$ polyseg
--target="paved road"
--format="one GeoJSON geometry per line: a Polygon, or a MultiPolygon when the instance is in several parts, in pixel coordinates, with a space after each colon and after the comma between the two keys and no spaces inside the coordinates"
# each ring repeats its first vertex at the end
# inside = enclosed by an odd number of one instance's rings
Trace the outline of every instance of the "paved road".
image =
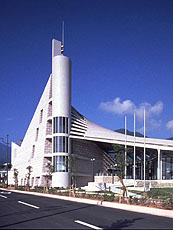
{"type": "Polygon", "coordinates": [[[14,192],[10,193],[0,190],[0,228],[13,229],[37,229],[42,228],[49,229],[51,228],[62,229],[118,229],[173,229],[173,219],[169,218],[145,214],[126,211],[118,209],[109,208],[93,205],[79,203],[44,197],[38,196],[28,195],[14,192]]]}

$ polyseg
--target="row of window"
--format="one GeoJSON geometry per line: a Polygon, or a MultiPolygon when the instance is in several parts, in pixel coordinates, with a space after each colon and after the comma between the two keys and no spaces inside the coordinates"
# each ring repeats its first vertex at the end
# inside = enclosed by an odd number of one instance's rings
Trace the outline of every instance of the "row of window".
{"type": "Polygon", "coordinates": [[[62,136],[55,136],[57,137],[53,137],[53,153],[59,152],[63,152],[68,153],[68,137],[62,136]]]}
{"type": "MultiPolygon", "coordinates": [[[[64,136],[55,136],[57,137],[53,137],[53,153],[60,152],[68,153],[68,137],[64,136]]],[[[34,158],[35,152],[35,145],[32,146],[31,158],[34,158]]],[[[37,137],[35,141],[37,141],[38,137],[38,133],[37,136],[37,137]]]]}
{"type": "Polygon", "coordinates": [[[54,171],[57,172],[68,172],[68,164],[69,166],[68,160],[68,156],[54,156],[53,159],[54,171]]]}
{"type": "MultiPolygon", "coordinates": [[[[27,179],[25,178],[21,178],[21,183],[20,184],[21,186],[25,186],[27,182],[27,179]]],[[[35,177],[35,186],[38,186],[39,184],[40,177],[35,177]]],[[[34,177],[32,177],[29,182],[30,186],[32,187],[34,184],[34,177]]]]}
{"type": "MultiPolygon", "coordinates": [[[[64,133],[68,134],[68,128],[69,126],[68,124],[69,120],[68,122],[68,117],[54,117],[53,120],[53,133],[64,133]]],[[[40,112],[39,124],[40,123],[42,123],[43,117],[43,108],[40,112]]],[[[36,131],[35,137],[35,141],[39,140],[38,139],[39,132],[39,128],[37,128],[36,131]]]]}
{"type": "Polygon", "coordinates": [[[64,133],[68,134],[68,118],[66,117],[54,117],[53,120],[53,133],[64,133]]]}
{"type": "MultiPolygon", "coordinates": [[[[43,119],[43,108],[40,112],[39,123],[42,123],[43,119]]],[[[39,128],[37,128],[36,131],[35,137],[35,141],[39,140],[38,139],[39,132],[39,128]]]]}

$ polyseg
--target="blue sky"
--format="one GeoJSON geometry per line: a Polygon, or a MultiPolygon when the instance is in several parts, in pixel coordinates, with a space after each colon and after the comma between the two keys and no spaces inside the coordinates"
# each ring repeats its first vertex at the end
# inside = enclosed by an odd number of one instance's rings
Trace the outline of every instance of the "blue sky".
{"type": "Polygon", "coordinates": [[[127,128],[133,131],[133,114],[135,110],[137,118],[136,125],[137,130],[142,131],[143,125],[143,107],[147,109],[147,126],[146,135],[150,137],[167,138],[173,135],[173,64],[173,0],[142,0],[138,1],[130,0],[86,0],[24,0],[0,0],[0,110],[0,137],[5,137],[8,132],[11,141],[23,138],[51,72],[51,39],[61,39],[61,21],[65,21],[65,55],[70,57],[72,61],[72,103],[75,108],[89,119],[105,127],[113,130],[124,127],[124,116],[127,115],[127,128]]]}

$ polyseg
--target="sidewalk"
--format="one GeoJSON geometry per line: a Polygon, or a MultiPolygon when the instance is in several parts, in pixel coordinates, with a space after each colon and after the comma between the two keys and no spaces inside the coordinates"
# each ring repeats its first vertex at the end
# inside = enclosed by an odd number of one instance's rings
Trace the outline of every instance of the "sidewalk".
{"type": "Polygon", "coordinates": [[[140,206],[127,204],[123,204],[111,202],[94,200],[89,199],[79,198],[64,196],[57,195],[51,194],[40,193],[36,192],[32,192],[16,190],[6,189],[0,188],[0,190],[9,191],[18,193],[29,194],[33,195],[46,197],[58,199],[71,201],[75,202],[84,203],[95,205],[98,205],[103,207],[114,208],[129,211],[143,213],[153,215],[162,216],[166,217],[173,218],[173,210],[167,210],[155,208],[140,206]]]}

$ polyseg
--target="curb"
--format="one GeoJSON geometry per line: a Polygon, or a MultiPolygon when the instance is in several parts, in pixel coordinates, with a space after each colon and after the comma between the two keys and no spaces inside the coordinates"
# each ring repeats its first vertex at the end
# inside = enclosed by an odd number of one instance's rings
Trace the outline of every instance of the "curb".
{"type": "Polygon", "coordinates": [[[58,195],[41,193],[35,192],[22,191],[18,190],[6,189],[0,188],[0,190],[9,191],[19,193],[27,194],[45,197],[53,198],[58,199],[65,200],[82,203],[90,204],[94,205],[98,205],[102,207],[114,208],[129,211],[143,213],[153,215],[161,216],[166,217],[173,218],[173,210],[166,210],[162,209],[154,208],[149,207],[132,205],[115,203],[106,201],[93,200],[81,198],[70,197],[66,196],[62,196],[58,195]]]}

